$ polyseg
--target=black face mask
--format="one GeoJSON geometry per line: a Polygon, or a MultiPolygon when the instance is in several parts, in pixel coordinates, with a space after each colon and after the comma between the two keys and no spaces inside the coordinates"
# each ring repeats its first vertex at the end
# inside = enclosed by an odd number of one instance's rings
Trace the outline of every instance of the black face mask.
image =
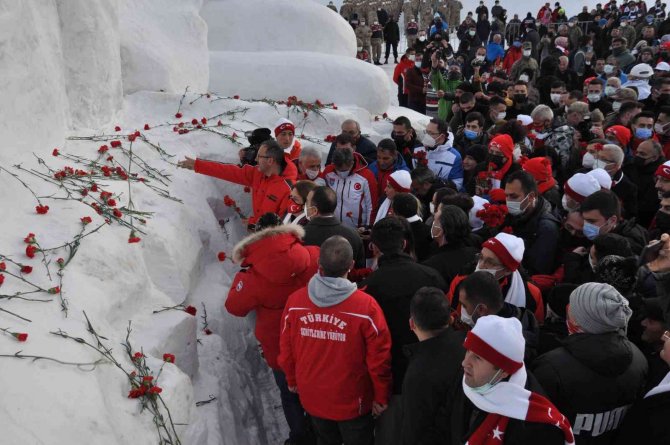
{"type": "Polygon", "coordinates": [[[634,165],[637,167],[643,167],[645,164],[646,159],[645,159],[635,156],[633,160],[634,165]]]}
{"type": "Polygon", "coordinates": [[[661,94],[659,96],[658,95],[657,104],[670,105],[670,94],[661,94]]]}
{"type": "Polygon", "coordinates": [[[406,147],[407,146],[409,146],[409,142],[404,139],[405,137],[404,135],[400,136],[392,132],[391,137],[399,150],[406,147]]]}
{"type": "Polygon", "coordinates": [[[505,164],[505,160],[504,156],[497,154],[488,154],[488,161],[493,164],[498,168],[502,168],[505,164]]]}
{"type": "Polygon", "coordinates": [[[527,96],[523,94],[514,94],[513,97],[514,102],[517,103],[525,103],[527,99],[527,96]]]}
{"type": "Polygon", "coordinates": [[[587,238],[574,236],[569,232],[563,228],[562,228],[560,232],[560,240],[559,245],[563,247],[566,250],[572,250],[576,248],[581,246],[585,247],[588,246],[589,242],[587,238]]]}
{"type": "Polygon", "coordinates": [[[668,232],[670,229],[670,214],[660,211],[659,210],[656,214],[655,219],[655,226],[663,232],[668,232]]]}
{"type": "Polygon", "coordinates": [[[447,76],[448,80],[453,80],[451,81],[457,80],[461,80],[461,76],[460,72],[454,71],[450,71],[447,76]]]}

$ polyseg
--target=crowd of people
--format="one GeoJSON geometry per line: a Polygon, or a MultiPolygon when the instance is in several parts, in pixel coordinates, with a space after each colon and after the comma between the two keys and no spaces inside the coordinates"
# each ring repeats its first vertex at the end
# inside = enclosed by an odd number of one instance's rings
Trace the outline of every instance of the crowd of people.
{"type": "MultiPolygon", "coordinates": [[[[432,117],[424,132],[406,116],[395,117],[390,135],[374,144],[355,120],[345,120],[324,161],[316,148],[299,144],[292,121],[281,119],[273,129],[260,129],[247,136],[253,145],[240,151],[240,166],[187,158],[179,166],[251,188],[252,213],[247,222],[250,234],[236,246],[233,257],[241,267],[233,281],[224,307],[238,317],[256,310],[255,333],[279,389],[290,434],[287,444],[597,444],[670,444],[670,186],[670,23],[663,3],[613,1],[570,17],[558,2],[517,23],[515,17],[498,32],[481,33],[480,22],[489,16],[485,2],[455,30],[461,43],[455,52],[435,20],[421,26],[426,39],[415,39],[396,68],[400,104],[432,117]],[[507,33],[515,22],[519,31],[507,33]]],[[[490,16],[502,19],[497,0],[490,16]]]]}

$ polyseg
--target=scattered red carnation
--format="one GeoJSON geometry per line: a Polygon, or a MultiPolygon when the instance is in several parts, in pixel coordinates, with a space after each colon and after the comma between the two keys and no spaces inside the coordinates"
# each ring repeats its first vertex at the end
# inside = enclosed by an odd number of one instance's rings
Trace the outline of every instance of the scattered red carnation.
{"type": "Polygon", "coordinates": [[[476,217],[482,220],[486,226],[491,227],[497,227],[501,225],[504,221],[508,213],[508,208],[504,205],[497,205],[488,203],[484,204],[483,208],[476,213],[476,217]]]}
{"type": "Polygon", "coordinates": [[[35,207],[37,213],[40,214],[44,214],[48,213],[49,209],[49,206],[39,205],[35,207]]]}
{"type": "Polygon", "coordinates": [[[163,354],[163,360],[166,362],[171,363],[175,363],[175,356],[172,354],[167,353],[163,354]]]}
{"type": "Polygon", "coordinates": [[[122,218],[123,216],[122,212],[119,210],[114,208],[113,215],[118,218],[122,218]]]}
{"type": "Polygon", "coordinates": [[[0,262],[0,270],[4,271],[5,269],[6,271],[6,263],[4,262],[0,262]]]}
{"type": "Polygon", "coordinates": [[[117,132],[121,131],[121,127],[119,126],[115,126],[115,131],[117,132]]]}
{"type": "Polygon", "coordinates": [[[149,124],[145,124],[144,127],[144,129],[145,131],[150,130],[151,126],[150,128],[149,124]]]}
{"type": "Polygon", "coordinates": [[[201,120],[201,122],[203,125],[207,124],[207,120],[204,116],[201,120]]]}
{"type": "Polygon", "coordinates": [[[0,286],[4,283],[5,277],[4,275],[0,274],[0,286]]]}
{"type": "Polygon", "coordinates": [[[175,117],[179,119],[182,118],[182,114],[181,113],[177,113],[176,112],[175,117]]]}
{"type": "Polygon", "coordinates": [[[20,270],[22,274],[29,274],[32,272],[33,268],[31,266],[23,265],[20,270]]]}
{"type": "Polygon", "coordinates": [[[132,134],[128,136],[128,140],[131,142],[134,142],[137,136],[134,134],[132,134]]]}
{"type": "Polygon", "coordinates": [[[143,358],[144,357],[143,353],[139,352],[136,352],[133,356],[133,360],[135,360],[135,361],[143,358]]]}
{"type": "Polygon", "coordinates": [[[224,252],[219,252],[217,256],[219,261],[221,261],[222,262],[226,260],[226,253],[224,252]]]}
{"type": "Polygon", "coordinates": [[[57,156],[60,154],[58,148],[54,148],[54,151],[53,149],[52,155],[56,157],[57,156]]]}
{"type": "Polygon", "coordinates": [[[389,115],[385,112],[386,113],[383,113],[382,117],[386,119],[388,116],[389,115]]]}
{"type": "Polygon", "coordinates": [[[80,219],[83,224],[86,225],[92,223],[92,218],[88,216],[84,217],[83,217],[80,219]]]}
{"type": "Polygon", "coordinates": [[[136,236],[131,235],[128,240],[128,243],[139,243],[141,240],[141,238],[136,236]]]}
{"type": "Polygon", "coordinates": [[[31,244],[26,247],[26,256],[30,258],[34,258],[38,248],[31,244]]]}
{"type": "Polygon", "coordinates": [[[114,207],[118,204],[117,203],[114,199],[110,199],[107,201],[107,205],[111,207],[114,207]]]}
{"type": "Polygon", "coordinates": [[[197,312],[197,309],[193,306],[189,305],[183,310],[187,313],[193,316],[195,316],[197,312]]]}
{"type": "Polygon", "coordinates": [[[24,242],[28,244],[32,244],[36,242],[34,233],[30,233],[24,238],[24,242]]]}
{"type": "Polygon", "coordinates": [[[12,333],[13,336],[20,342],[24,342],[27,340],[28,336],[28,334],[26,333],[12,333]]]}
{"type": "Polygon", "coordinates": [[[159,394],[162,392],[162,388],[161,388],[157,386],[153,386],[147,391],[151,394],[159,394]]]}
{"type": "Polygon", "coordinates": [[[122,145],[121,141],[118,140],[114,140],[110,142],[111,147],[113,148],[117,148],[121,146],[122,145]]]}
{"type": "Polygon", "coordinates": [[[198,120],[194,118],[193,118],[191,122],[193,124],[191,125],[196,125],[198,124],[198,120]]]}
{"type": "Polygon", "coordinates": [[[60,287],[56,286],[57,287],[53,287],[49,289],[48,288],[48,293],[51,294],[59,294],[60,292],[60,287]]]}
{"type": "Polygon", "coordinates": [[[211,335],[212,333],[212,332],[209,328],[205,328],[204,331],[205,334],[207,335],[211,335]]]}
{"type": "Polygon", "coordinates": [[[240,96],[239,95],[236,95],[232,97],[237,100],[238,99],[240,99],[240,96]]]}

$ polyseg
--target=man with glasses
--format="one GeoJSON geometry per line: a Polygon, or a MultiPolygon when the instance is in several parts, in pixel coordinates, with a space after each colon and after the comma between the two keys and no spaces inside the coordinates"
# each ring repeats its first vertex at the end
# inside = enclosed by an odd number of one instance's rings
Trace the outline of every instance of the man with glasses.
{"type": "Polygon", "coordinates": [[[281,146],[275,140],[267,140],[261,144],[256,157],[257,166],[248,165],[240,166],[186,157],[178,163],[179,167],[191,170],[204,175],[211,176],[251,188],[252,200],[252,212],[247,221],[248,229],[253,231],[257,220],[262,214],[269,213],[284,214],[290,202],[289,197],[292,189],[292,185],[297,176],[297,170],[294,164],[288,160],[281,146]]]}
{"type": "Polygon", "coordinates": [[[419,164],[422,157],[426,160],[427,165],[435,174],[439,178],[445,181],[452,181],[460,191],[463,186],[463,172],[461,155],[452,145],[454,139],[452,134],[449,130],[446,122],[438,119],[432,119],[426,128],[426,133],[422,140],[423,146],[414,150],[415,166],[419,164]]]}
{"type": "MultiPolygon", "coordinates": [[[[341,134],[346,134],[352,137],[355,145],[355,152],[358,153],[364,157],[366,162],[369,164],[375,161],[377,156],[377,147],[372,141],[362,135],[359,123],[351,118],[343,122],[341,126],[341,134]]],[[[332,157],[335,150],[335,144],[334,141],[331,145],[327,158],[326,164],[330,164],[332,161],[332,157]]]]}

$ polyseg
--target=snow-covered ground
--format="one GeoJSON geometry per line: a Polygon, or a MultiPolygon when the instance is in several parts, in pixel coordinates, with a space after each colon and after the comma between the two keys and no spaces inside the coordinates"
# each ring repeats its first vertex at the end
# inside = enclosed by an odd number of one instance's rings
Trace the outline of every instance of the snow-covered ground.
{"type": "MultiPolygon", "coordinates": [[[[236,265],[216,259],[219,252],[231,253],[234,244],[246,234],[238,215],[221,201],[226,193],[239,202],[242,214],[249,211],[249,195],[240,187],[175,168],[176,160],[188,155],[235,163],[244,130],[273,125],[280,115],[295,120],[304,143],[326,149],[325,136],[338,133],[342,120],[354,117],[375,142],[391,133],[391,123],[380,116],[410,115],[421,129],[427,118],[386,105],[395,95],[387,76],[390,66],[380,69],[344,55],[328,54],[311,44],[289,56],[334,61],[332,72],[308,64],[292,73],[272,72],[272,77],[249,88],[241,77],[230,76],[229,66],[209,53],[208,25],[214,17],[204,16],[202,0],[115,0],[37,0],[29,2],[0,1],[0,78],[0,92],[7,106],[0,108],[0,204],[3,210],[0,249],[6,267],[0,289],[0,342],[0,430],[5,444],[147,444],[159,442],[153,415],[140,402],[156,401],[170,435],[175,431],[183,444],[281,444],[287,433],[274,381],[259,353],[252,331],[253,319],[232,318],[222,308],[236,265]],[[127,398],[132,385],[127,374],[137,368],[155,376],[170,417],[157,397],[127,398]],[[337,105],[306,114],[258,100],[267,98],[284,99],[289,93],[307,101],[333,102],[337,105]],[[373,81],[374,88],[360,86],[343,87],[348,70],[373,81]],[[131,353],[142,352],[147,358],[133,361],[123,346],[131,321],[131,353]],[[38,251],[33,258],[27,257],[27,233],[34,233],[38,251]],[[66,166],[84,171],[58,179],[53,176],[66,166]],[[28,341],[20,342],[9,333],[28,333],[28,341]],[[163,363],[164,353],[175,354],[175,364],[163,363]],[[194,317],[182,309],[190,304],[198,311],[194,317]],[[37,205],[49,206],[47,214],[37,214],[37,205]],[[102,358],[97,348],[109,355],[103,362],[90,365],[102,358]],[[195,402],[214,399],[198,407],[195,402]]],[[[341,48],[349,46],[351,37],[338,21],[312,23],[308,7],[253,38],[264,40],[286,34],[298,23],[336,37],[341,48]]],[[[252,2],[222,0],[219,7],[234,6],[240,17],[251,17],[252,2]]],[[[297,5],[311,0],[273,0],[272,4],[297,5]]],[[[248,47],[245,53],[261,55],[263,47],[248,47]]],[[[274,69],[259,56],[258,69],[274,69]]]]}

